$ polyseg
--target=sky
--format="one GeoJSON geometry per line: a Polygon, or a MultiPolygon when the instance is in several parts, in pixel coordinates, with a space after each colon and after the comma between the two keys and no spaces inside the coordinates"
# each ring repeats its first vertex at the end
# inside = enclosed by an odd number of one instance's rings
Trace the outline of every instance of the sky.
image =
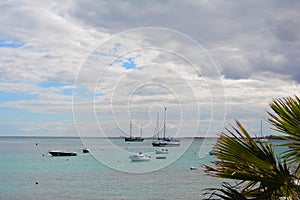
{"type": "Polygon", "coordinates": [[[216,0],[184,1],[138,1],[134,0],[98,1],[57,1],[51,0],[39,1],[5,0],[0,2],[0,136],[124,136],[129,133],[129,122],[133,122],[133,134],[140,134],[140,128],[143,127],[143,136],[152,138],[158,120],[160,131],[163,126],[166,106],[166,124],[167,132],[171,137],[216,136],[236,120],[241,121],[252,135],[260,135],[261,123],[263,119],[263,135],[276,134],[264,120],[269,110],[269,103],[276,98],[299,95],[300,89],[300,13],[300,2],[295,0],[245,1],[216,0]]]}

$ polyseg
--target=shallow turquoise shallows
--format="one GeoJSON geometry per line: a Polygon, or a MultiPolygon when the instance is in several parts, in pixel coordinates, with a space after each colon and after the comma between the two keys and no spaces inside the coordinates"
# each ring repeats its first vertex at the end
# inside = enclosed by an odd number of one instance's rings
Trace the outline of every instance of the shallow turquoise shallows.
{"type": "Polygon", "coordinates": [[[210,177],[204,174],[201,168],[202,164],[209,164],[214,159],[209,154],[211,147],[215,144],[216,140],[210,139],[198,139],[194,140],[190,139],[181,139],[181,147],[169,147],[169,154],[165,155],[167,159],[156,159],[155,148],[151,146],[151,140],[146,140],[141,143],[125,143],[123,139],[112,139],[110,146],[101,139],[85,139],[83,145],[83,141],[79,139],[57,138],[0,138],[0,200],[21,199],[69,199],[146,199],[202,199],[205,188],[215,187],[219,187],[222,180],[210,177]],[[151,154],[151,161],[143,162],[131,162],[128,156],[120,157],[115,149],[111,147],[112,143],[116,147],[123,151],[128,152],[128,155],[138,152],[144,152],[151,154]],[[57,149],[61,149],[78,152],[78,156],[66,157],[52,157],[46,152],[57,149]],[[151,172],[143,173],[130,173],[125,171],[130,171],[139,170],[144,168],[151,172]],[[82,153],[82,150],[85,146],[91,150],[91,153],[82,153]],[[105,160],[106,163],[102,162],[102,155],[106,156],[105,160]],[[199,170],[190,170],[191,165],[192,166],[199,170]],[[165,166],[158,169],[157,166],[165,166]],[[152,168],[156,170],[151,171],[152,168]]]}

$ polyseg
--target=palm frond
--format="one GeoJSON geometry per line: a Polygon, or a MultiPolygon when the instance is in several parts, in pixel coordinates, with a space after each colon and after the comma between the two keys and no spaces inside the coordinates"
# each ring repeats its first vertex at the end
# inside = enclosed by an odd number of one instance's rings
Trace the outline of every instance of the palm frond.
{"type": "Polygon", "coordinates": [[[274,130],[278,131],[284,134],[283,136],[278,136],[282,139],[288,142],[282,145],[289,147],[289,151],[284,154],[284,158],[285,158],[291,163],[300,163],[300,100],[296,95],[294,99],[290,97],[280,99],[276,99],[271,102],[270,106],[274,113],[268,112],[270,118],[267,120],[275,127],[274,130]]]}
{"type": "Polygon", "coordinates": [[[216,196],[224,200],[247,200],[247,198],[241,193],[237,190],[239,189],[234,186],[233,186],[226,182],[225,181],[222,185],[223,188],[222,189],[214,188],[210,188],[206,189],[207,193],[206,191],[203,195],[210,195],[209,197],[204,199],[205,200],[209,200],[216,196]]]}
{"type": "Polygon", "coordinates": [[[236,127],[232,126],[231,129],[226,128],[228,134],[222,133],[213,153],[213,155],[218,159],[214,163],[215,167],[211,167],[206,165],[204,167],[206,173],[212,176],[223,178],[239,180],[243,182],[240,186],[242,194],[249,197],[270,196],[278,195],[279,196],[289,193],[294,194],[287,188],[292,188],[294,184],[290,177],[291,175],[287,165],[283,161],[283,164],[279,162],[275,155],[272,145],[267,141],[254,140],[240,122],[236,121],[236,127]]]}

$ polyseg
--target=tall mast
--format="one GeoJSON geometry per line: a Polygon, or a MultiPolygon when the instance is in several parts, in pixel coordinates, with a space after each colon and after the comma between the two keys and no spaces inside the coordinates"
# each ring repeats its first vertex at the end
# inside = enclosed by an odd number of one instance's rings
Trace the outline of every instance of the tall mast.
{"type": "Polygon", "coordinates": [[[164,137],[165,139],[166,126],[166,108],[165,106],[165,110],[164,123],[164,137]]]}
{"type": "Polygon", "coordinates": [[[157,116],[156,129],[156,134],[159,139],[159,114],[157,111],[157,116]]]}
{"type": "Polygon", "coordinates": [[[141,126],[140,136],[142,139],[142,123],[141,126]]]}
{"type": "Polygon", "coordinates": [[[262,134],[262,119],[261,122],[261,139],[263,137],[262,134]]]}
{"type": "Polygon", "coordinates": [[[130,139],[132,136],[132,120],[130,120],[130,139]]]}

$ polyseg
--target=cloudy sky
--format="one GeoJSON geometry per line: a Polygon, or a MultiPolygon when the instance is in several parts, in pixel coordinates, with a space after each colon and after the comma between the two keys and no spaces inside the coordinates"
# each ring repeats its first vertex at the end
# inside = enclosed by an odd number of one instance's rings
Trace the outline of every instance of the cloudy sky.
{"type": "MultiPolygon", "coordinates": [[[[128,134],[129,128],[129,120],[133,120],[133,130],[138,133],[142,125],[144,136],[152,137],[158,112],[159,118],[159,126],[162,127],[164,116],[164,108],[167,107],[167,127],[169,136],[212,136],[222,132],[223,126],[237,118],[254,134],[259,134],[261,119],[267,117],[268,103],[274,98],[299,95],[300,89],[300,24],[300,1],[210,1],[35,1],[13,1],[5,0],[0,2],[0,131],[0,135],[39,136],[116,136],[128,134]]],[[[265,135],[273,132],[268,129],[267,123],[263,122],[265,135]]]]}

